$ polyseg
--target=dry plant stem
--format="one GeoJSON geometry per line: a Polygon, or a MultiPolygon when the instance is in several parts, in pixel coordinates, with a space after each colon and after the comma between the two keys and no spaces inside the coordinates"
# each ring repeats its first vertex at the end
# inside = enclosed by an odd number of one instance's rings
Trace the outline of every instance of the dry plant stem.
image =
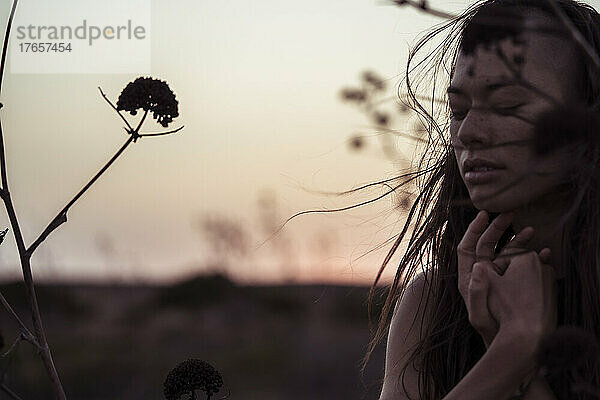
{"type": "MultiPolygon", "coordinates": [[[[28,300],[30,304],[35,334],[37,340],[39,352],[50,379],[55,396],[58,400],[66,400],[66,396],[63,389],[50,352],[46,339],[42,323],[36,296],[30,264],[30,256],[27,254],[15,211],[10,195],[8,184],[5,153],[2,128],[0,120],[0,168],[2,184],[0,191],[0,196],[4,202],[9,218],[19,253],[26,291],[28,300]]],[[[14,0],[12,6],[5,33],[0,66],[0,85],[3,77],[10,31],[18,0],[14,0]]]]}
{"type": "Polygon", "coordinates": [[[130,135],[127,140],[122,146],[102,168],[69,202],[55,217],[39,236],[25,252],[28,257],[30,257],[40,244],[45,240],[47,236],[61,225],[67,221],[67,213],[70,208],[97,180],[124,151],[134,139],[135,135],[130,135]]]}
{"type": "Polygon", "coordinates": [[[4,383],[0,383],[0,389],[5,393],[12,399],[17,400],[22,400],[18,395],[9,388],[4,383]]]}
{"type": "Polygon", "coordinates": [[[125,129],[129,132],[133,131],[133,129],[129,123],[121,113],[111,101],[109,100],[100,87],[98,87],[99,90],[101,94],[104,99],[115,111],[125,123],[127,125],[127,129],[125,129]]]}
{"type": "Polygon", "coordinates": [[[185,127],[183,126],[182,126],[178,128],[170,131],[165,132],[153,133],[142,133],[137,136],[139,137],[144,137],[157,136],[161,136],[170,134],[175,133],[179,131],[185,127]]]}
{"type": "Polygon", "coordinates": [[[66,396],[57,371],[55,367],[49,347],[46,338],[42,322],[36,295],[35,288],[31,271],[30,254],[27,254],[15,211],[8,189],[8,184],[6,175],[5,156],[2,131],[0,122],[0,158],[2,178],[2,189],[1,196],[7,211],[19,253],[27,296],[31,309],[35,335],[37,340],[39,352],[50,379],[55,396],[58,400],[66,400],[66,396]]]}
{"type": "Polygon", "coordinates": [[[425,3],[420,1],[402,0],[392,0],[392,4],[400,6],[405,5],[409,5],[421,11],[437,17],[448,19],[452,19],[456,18],[456,16],[448,13],[430,8],[427,4],[425,8],[421,5],[425,3]]]}
{"type": "Polygon", "coordinates": [[[27,327],[21,319],[15,312],[10,305],[3,295],[0,292],[0,300],[4,307],[15,321],[16,321],[20,328],[23,339],[31,343],[40,350],[40,347],[36,340],[34,336],[27,327]]]}
{"type": "Polygon", "coordinates": [[[2,54],[0,62],[0,93],[1,90],[4,73],[5,64],[7,51],[9,40],[9,35],[17,6],[18,0],[13,0],[13,2],[9,16],[4,37],[2,54]]]}

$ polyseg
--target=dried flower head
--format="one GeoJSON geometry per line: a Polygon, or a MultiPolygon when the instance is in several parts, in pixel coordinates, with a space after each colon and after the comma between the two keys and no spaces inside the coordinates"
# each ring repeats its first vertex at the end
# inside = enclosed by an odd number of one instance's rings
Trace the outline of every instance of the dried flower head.
{"type": "Polygon", "coordinates": [[[385,83],[382,78],[381,78],[373,72],[371,71],[365,71],[362,75],[362,80],[366,83],[371,86],[376,90],[381,90],[385,89],[385,83]]]}
{"type": "Polygon", "coordinates": [[[151,78],[139,77],[135,81],[128,83],[119,96],[117,103],[117,111],[123,110],[128,112],[132,115],[136,115],[138,108],[147,111],[152,112],[153,116],[163,127],[167,127],[170,122],[178,115],[178,103],[173,92],[169,87],[165,81],[151,78]]]}
{"type": "Polygon", "coordinates": [[[219,391],[223,384],[222,378],[219,372],[210,364],[200,359],[189,359],[180,363],[170,371],[163,385],[165,398],[168,400],[178,400],[182,395],[192,393],[197,390],[201,390],[207,395],[207,399],[219,391]]]}
{"type": "Polygon", "coordinates": [[[352,137],[349,142],[350,147],[354,150],[358,150],[365,146],[365,143],[362,136],[358,136],[358,135],[352,137]]]}
{"type": "Polygon", "coordinates": [[[346,88],[342,90],[340,94],[342,98],[342,100],[350,101],[354,101],[360,103],[364,102],[366,99],[366,94],[363,90],[359,89],[346,88]]]}
{"type": "Polygon", "coordinates": [[[373,114],[373,118],[375,122],[378,126],[385,127],[389,124],[389,115],[386,115],[388,114],[376,111],[373,114]]]}

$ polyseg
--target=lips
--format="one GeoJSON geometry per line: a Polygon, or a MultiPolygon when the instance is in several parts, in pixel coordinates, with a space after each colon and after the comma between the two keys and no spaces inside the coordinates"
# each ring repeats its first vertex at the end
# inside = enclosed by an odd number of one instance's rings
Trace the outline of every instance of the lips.
{"type": "Polygon", "coordinates": [[[467,159],[463,164],[464,178],[466,183],[470,185],[479,185],[493,182],[501,177],[504,166],[498,163],[492,161],[476,158],[478,159],[467,159]]]}
{"type": "Polygon", "coordinates": [[[463,169],[464,173],[470,172],[479,167],[485,167],[495,169],[502,169],[505,167],[498,163],[488,160],[477,158],[473,159],[467,159],[463,164],[463,169]]]}

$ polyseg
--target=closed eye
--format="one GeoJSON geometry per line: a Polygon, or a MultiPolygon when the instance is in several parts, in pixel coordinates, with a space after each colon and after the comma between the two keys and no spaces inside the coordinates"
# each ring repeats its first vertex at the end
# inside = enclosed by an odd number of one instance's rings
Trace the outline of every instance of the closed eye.
{"type": "Polygon", "coordinates": [[[524,105],[525,104],[517,104],[519,105],[509,106],[501,106],[493,107],[493,111],[498,114],[503,115],[510,115],[514,114],[513,112],[515,111],[524,105]]]}
{"type": "MultiPolygon", "coordinates": [[[[500,106],[492,107],[491,110],[495,113],[502,115],[514,115],[514,112],[525,104],[519,104],[512,106],[500,106]]],[[[463,112],[459,111],[455,111],[451,110],[451,114],[450,118],[457,121],[463,120],[466,116],[469,110],[463,112]]]]}

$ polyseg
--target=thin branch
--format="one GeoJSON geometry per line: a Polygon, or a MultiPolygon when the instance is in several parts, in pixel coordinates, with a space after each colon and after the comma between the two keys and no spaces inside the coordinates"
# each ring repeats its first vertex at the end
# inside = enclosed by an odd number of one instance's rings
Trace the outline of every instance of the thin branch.
{"type": "Polygon", "coordinates": [[[0,358],[5,358],[12,353],[12,352],[21,341],[24,340],[23,335],[21,334],[17,336],[17,337],[13,343],[9,348],[7,351],[0,355],[0,358]]]}
{"type": "Polygon", "coordinates": [[[0,292],[0,301],[4,307],[19,326],[24,339],[28,341],[38,348],[40,347],[36,340],[34,336],[21,319],[16,313],[10,305],[4,296],[0,292]]]}
{"type": "Polygon", "coordinates": [[[123,152],[134,139],[134,135],[130,135],[126,142],[87,184],[83,187],[55,217],[33,243],[26,249],[26,254],[30,257],[37,248],[46,238],[51,233],[61,225],[67,221],[67,213],[70,208],[91,186],[110,166],[123,152]]]}
{"type": "Polygon", "coordinates": [[[2,80],[3,82],[4,71],[9,40],[9,36],[17,5],[18,0],[14,0],[11,9],[6,28],[4,38],[2,54],[0,62],[0,92],[1,94],[2,80]]]}
{"type": "Polygon", "coordinates": [[[411,6],[421,11],[426,13],[437,17],[449,19],[453,19],[458,16],[451,14],[441,11],[433,9],[428,6],[426,1],[422,0],[421,1],[401,0],[391,0],[391,4],[400,6],[407,5],[411,6]]]}
{"type": "Polygon", "coordinates": [[[148,113],[148,109],[147,111],[146,109],[139,123],[135,129],[134,132],[137,134],[143,123],[148,113]]]}
{"type": "Polygon", "coordinates": [[[99,90],[102,96],[106,101],[117,113],[126,124],[129,130],[130,131],[134,131],[132,127],[126,119],[113,103],[108,98],[104,93],[101,88],[102,87],[98,87],[99,90]]]}
{"type": "MultiPolygon", "coordinates": [[[[0,192],[0,196],[4,202],[13,232],[19,254],[27,296],[30,304],[35,333],[36,341],[41,357],[49,378],[55,395],[58,400],[66,400],[66,396],[48,346],[41,318],[31,271],[30,258],[27,253],[15,210],[13,205],[8,186],[7,170],[6,165],[6,158],[1,121],[0,122],[0,170],[2,185],[0,192]]],[[[0,84],[3,78],[10,32],[16,9],[18,0],[14,0],[12,6],[7,25],[4,37],[4,45],[2,51],[2,57],[0,63],[0,84]]],[[[1,389],[10,393],[9,389],[2,385],[1,389]]],[[[19,398],[16,395],[12,397],[19,398]]]]}
{"type": "Polygon", "coordinates": [[[139,137],[161,136],[166,135],[167,135],[178,132],[179,131],[185,127],[183,126],[182,126],[178,128],[170,131],[165,132],[153,133],[148,133],[138,134],[139,137]]]}
{"type": "Polygon", "coordinates": [[[4,383],[0,383],[0,389],[10,396],[12,399],[17,400],[23,400],[5,384],[4,383]]]}

